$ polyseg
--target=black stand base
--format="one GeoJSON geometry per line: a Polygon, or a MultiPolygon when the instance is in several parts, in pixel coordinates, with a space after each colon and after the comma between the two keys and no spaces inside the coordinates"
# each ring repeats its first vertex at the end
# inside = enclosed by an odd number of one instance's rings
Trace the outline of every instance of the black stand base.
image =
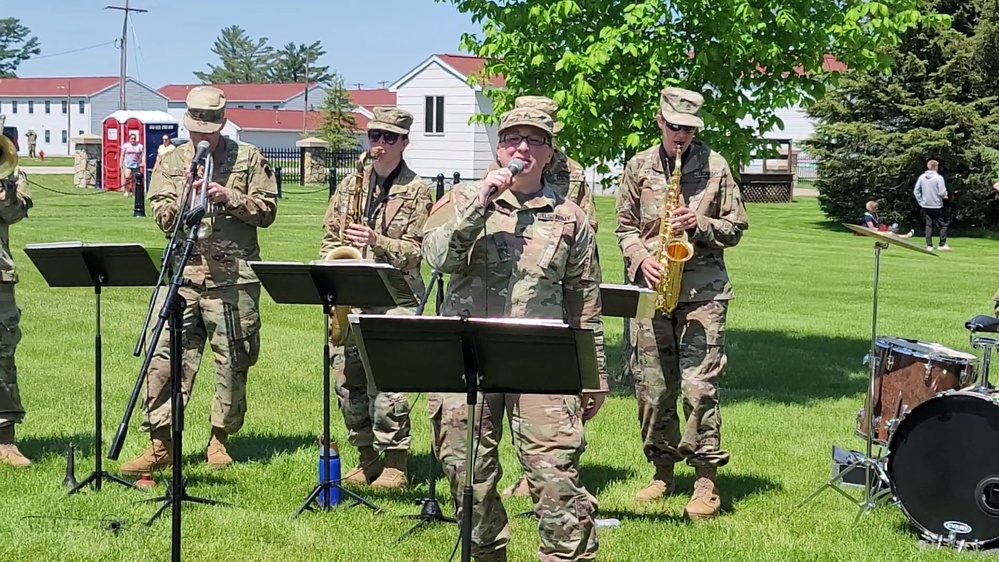
{"type": "Polygon", "coordinates": [[[328,499],[331,490],[336,489],[340,491],[342,495],[352,498],[353,502],[349,507],[353,507],[362,504],[372,509],[377,513],[382,513],[384,509],[350,490],[346,489],[337,482],[331,481],[318,484],[309,495],[294,516],[296,518],[308,509],[314,509],[311,503],[316,502],[319,506],[319,510],[327,510],[332,509],[336,505],[324,505],[319,500],[319,494],[325,491],[328,499]]]}
{"type": "Polygon", "coordinates": [[[417,499],[415,503],[418,505],[422,503],[423,507],[419,515],[400,516],[409,519],[418,519],[420,521],[398,539],[400,541],[424,527],[438,522],[451,523],[457,523],[456,519],[444,516],[438,501],[435,497],[417,499]]]}
{"type": "Polygon", "coordinates": [[[130,488],[142,491],[134,484],[115,475],[103,470],[95,470],[69,491],[68,496],[78,492],[88,484],[93,484],[93,489],[99,491],[102,487],[102,481],[105,480],[130,488]]]}
{"type": "MultiPolygon", "coordinates": [[[[176,501],[174,497],[175,492],[168,486],[164,495],[146,500],[146,502],[155,502],[160,501],[164,502],[149,520],[144,524],[148,527],[169,507],[176,501]]],[[[231,505],[221,501],[191,496],[186,492],[187,480],[185,477],[179,486],[180,490],[180,502],[188,501],[188,502],[212,505],[230,506],[231,505]]]]}

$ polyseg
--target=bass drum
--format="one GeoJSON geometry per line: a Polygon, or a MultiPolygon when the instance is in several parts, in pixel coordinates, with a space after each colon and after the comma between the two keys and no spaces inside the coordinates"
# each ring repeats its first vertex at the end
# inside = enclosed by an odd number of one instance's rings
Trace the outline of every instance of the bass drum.
{"type": "Polygon", "coordinates": [[[927,541],[961,547],[984,547],[999,541],[999,417],[999,402],[996,395],[969,390],[944,392],[918,405],[902,419],[890,439],[886,470],[895,497],[905,515],[923,534],[927,541]]]}

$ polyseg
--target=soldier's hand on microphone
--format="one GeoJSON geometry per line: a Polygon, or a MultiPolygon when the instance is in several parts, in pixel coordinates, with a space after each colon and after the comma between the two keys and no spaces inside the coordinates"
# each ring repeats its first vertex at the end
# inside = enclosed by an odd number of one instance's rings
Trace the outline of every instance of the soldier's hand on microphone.
{"type": "Polygon", "coordinates": [[[485,205],[493,198],[500,195],[504,191],[512,185],[514,174],[507,168],[502,168],[490,172],[483,180],[483,186],[478,194],[480,204],[485,205]]]}

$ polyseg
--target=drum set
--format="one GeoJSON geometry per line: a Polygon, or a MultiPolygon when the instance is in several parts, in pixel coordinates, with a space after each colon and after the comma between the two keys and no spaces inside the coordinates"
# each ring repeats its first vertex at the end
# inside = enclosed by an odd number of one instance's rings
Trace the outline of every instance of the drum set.
{"type": "Polygon", "coordinates": [[[999,319],[979,314],[965,323],[972,348],[983,350],[980,369],[977,356],[931,342],[895,337],[877,337],[877,292],[880,251],[891,244],[926,253],[933,253],[891,234],[853,225],[844,225],[856,232],[875,238],[875,279],[871,353],[866,358],[871,370],[865,406],[858,411],[856,433],[867,442],[867,454],[853,453],[851,462],[801,503],[806,503],[828,487],[853,500],[839,485],[857,468],[865,473],[865,498],[858,503],[857,519],[887,499],[897,505],[926,542],[940,546],[980,549],[999,545],[999,393],[988,382],[991,352],[999,343],[999,319]],[[872,452],[875,446],[882,450],[876,457],[872,452]]]}

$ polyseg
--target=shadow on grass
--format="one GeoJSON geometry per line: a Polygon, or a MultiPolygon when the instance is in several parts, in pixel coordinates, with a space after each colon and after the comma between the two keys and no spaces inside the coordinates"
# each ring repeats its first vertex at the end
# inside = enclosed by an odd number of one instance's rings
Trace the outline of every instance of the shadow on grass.
{"type": "MultiPolygon", "coordinates": [[[[813,401],[850,396],[865,392],[867,383],[863,358],[869,353],[870,341],[862,339],[815,336],[792,336],[779,331],[737,330],[729,328],[726,335],[727,369],[721,380],[723,405],[737,402],[752,401],[762,403],[807,404],[813,401]]],[[[633,383],[622,376],[612,381],[612,395],[634,397],[633,383]]]]}
{"type": "Polygon", "coordinates": [[[728,369],[722,380],[722,404],[750,401],[760,403],[805,404],[826,399],[853,396],[866,390],[867,380],[863,375],[866,369],[863,359],[870,351],[870,341],[865,339],[815,336],[794,337],[781,332],[750,330],[730,330],[727,335],[728,369]]]}
{"type": "MultiPolygon", "coordinates": [[[[22,454],[34,462],[44,462],[56,458],[64,463],[71,443],[75,449],[75,463],[83,459],[93,459],[93,433],[80,433],[70,435],[36,435],[17,437],[17,445],[22,454]]],[[[103,443],[104,450],[102,453],[106,455],[107,443],[103,443]]]]}

